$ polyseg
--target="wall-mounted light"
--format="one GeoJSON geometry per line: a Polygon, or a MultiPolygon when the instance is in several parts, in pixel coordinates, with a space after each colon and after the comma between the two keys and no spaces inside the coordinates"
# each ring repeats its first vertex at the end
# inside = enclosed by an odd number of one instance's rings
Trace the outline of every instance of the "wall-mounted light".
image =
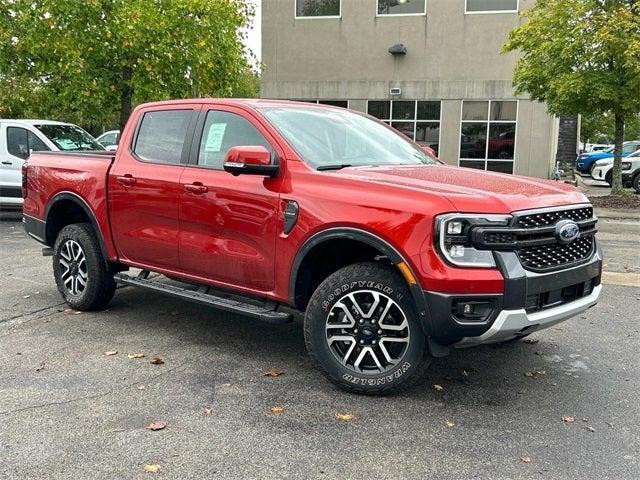
{"type": "Polygon", "coordinates": [[[395,56],[398,55],[406,55],[407,51],[407,48],[403,45],[405,44],[399,43],[401,44],[395,44],[390,47],[389,46],[388,52],[395,56]]]}

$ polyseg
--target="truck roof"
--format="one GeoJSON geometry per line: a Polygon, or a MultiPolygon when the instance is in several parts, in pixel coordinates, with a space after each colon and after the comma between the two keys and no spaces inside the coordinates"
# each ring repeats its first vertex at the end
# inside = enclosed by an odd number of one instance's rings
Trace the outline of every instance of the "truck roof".
{"type": "Polygon", "coordinates": [[[254,98],[250,99],[230,98],[195,98],[193,99],[186,99],[151,102],[140,105],[140,107],[155,106],[190,104],[196,103],[207,104],[215,104],[235,106],[247,106],[253,108],[264,106],[313,106],[321,108],[340,108],[329,105],[317,104],[308,102],[279,99],[264,99],[254,98]]]}
{"type": "Polygon", "coordinates": [[[20,123],[31,126],[40,125],[70,125],[69,123],[49,120],[41,119],[0,119],[0,122],[9,122],[20,123]]]}

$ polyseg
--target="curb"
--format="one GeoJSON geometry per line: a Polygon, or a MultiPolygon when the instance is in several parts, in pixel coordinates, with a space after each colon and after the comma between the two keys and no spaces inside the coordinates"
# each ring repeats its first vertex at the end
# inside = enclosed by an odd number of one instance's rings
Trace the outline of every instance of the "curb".
{"type": "Polygon", "coordinates": [[[600,219],[606,219],[629,220],[636,220],[640,221],[640,212],[635,212],[627,210],[610,209],[602,208],[594,208],[596,216],[600,219]]]}

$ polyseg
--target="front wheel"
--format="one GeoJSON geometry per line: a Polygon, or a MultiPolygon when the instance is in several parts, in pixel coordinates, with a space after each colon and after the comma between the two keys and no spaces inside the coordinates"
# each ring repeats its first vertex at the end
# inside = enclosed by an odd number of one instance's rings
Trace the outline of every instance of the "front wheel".
{"type": "Polygon", "coordinates": [[[634,178],[633,177],[632,185],[637,194],[640,194],[640,174],[636,174],[634,178]]]}
{"type": "Polygon", "coordinates": [[[77,310],[94,310],[106,307],[113,296],[116,288],[113,276],[103,256],[96,236],[90,224],[79,223],[66,226],[60,231],[53,248],[53,272],[58,289],[68,305],[77,310]]]}
{"type": "Polygon", "coordinates": [[[305,343],[312,359],[329,380],[344,389],[357,393],[376,395],[389,394],[408,387],[419,379],[429,363],[425,336],[412,299],[404,281],[395,269],[380,262],[367,262],[347,266],[328,277],[315,291],[309,303],[304,320],[305,343]]]}
{"type": "Polygon", "coordinates": [[[610,186],[612,186],[613,180],[612,178],[613,176],[611,169],[605,176],[605,182],[610,186]]]}

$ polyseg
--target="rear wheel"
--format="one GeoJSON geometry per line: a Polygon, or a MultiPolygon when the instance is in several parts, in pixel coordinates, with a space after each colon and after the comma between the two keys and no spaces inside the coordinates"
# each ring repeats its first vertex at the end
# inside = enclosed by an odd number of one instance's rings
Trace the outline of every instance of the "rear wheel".
{"type": "Polygon", "coordinates": [[[395,269],[379,262],[368,262],[347,266],[328,277],[313,294],[307,309],[304,322],[305,343],[311,358],[330,381],[344,389],[357,393],[383,395],[406,388],[418,380],[428,365],[426,340],[412,299],[402,278],[395,269]]]}
{"type": "Polygon", "coordinates": [[[640,194],[640,173],[637,173],[633,179],[632,185],[637,194],[640,194]]]}
{"type": "Polygon", "coordinates": [[[73,308],[77,310],[92,310],[104,308],[113,297],[116,286],[111,272],[101,252],[99,243],[91,225],[84,223],[67,225],[60,232],[55,242],[53,250],[53,269],[57,287],[66,302],[73,308]]]}

